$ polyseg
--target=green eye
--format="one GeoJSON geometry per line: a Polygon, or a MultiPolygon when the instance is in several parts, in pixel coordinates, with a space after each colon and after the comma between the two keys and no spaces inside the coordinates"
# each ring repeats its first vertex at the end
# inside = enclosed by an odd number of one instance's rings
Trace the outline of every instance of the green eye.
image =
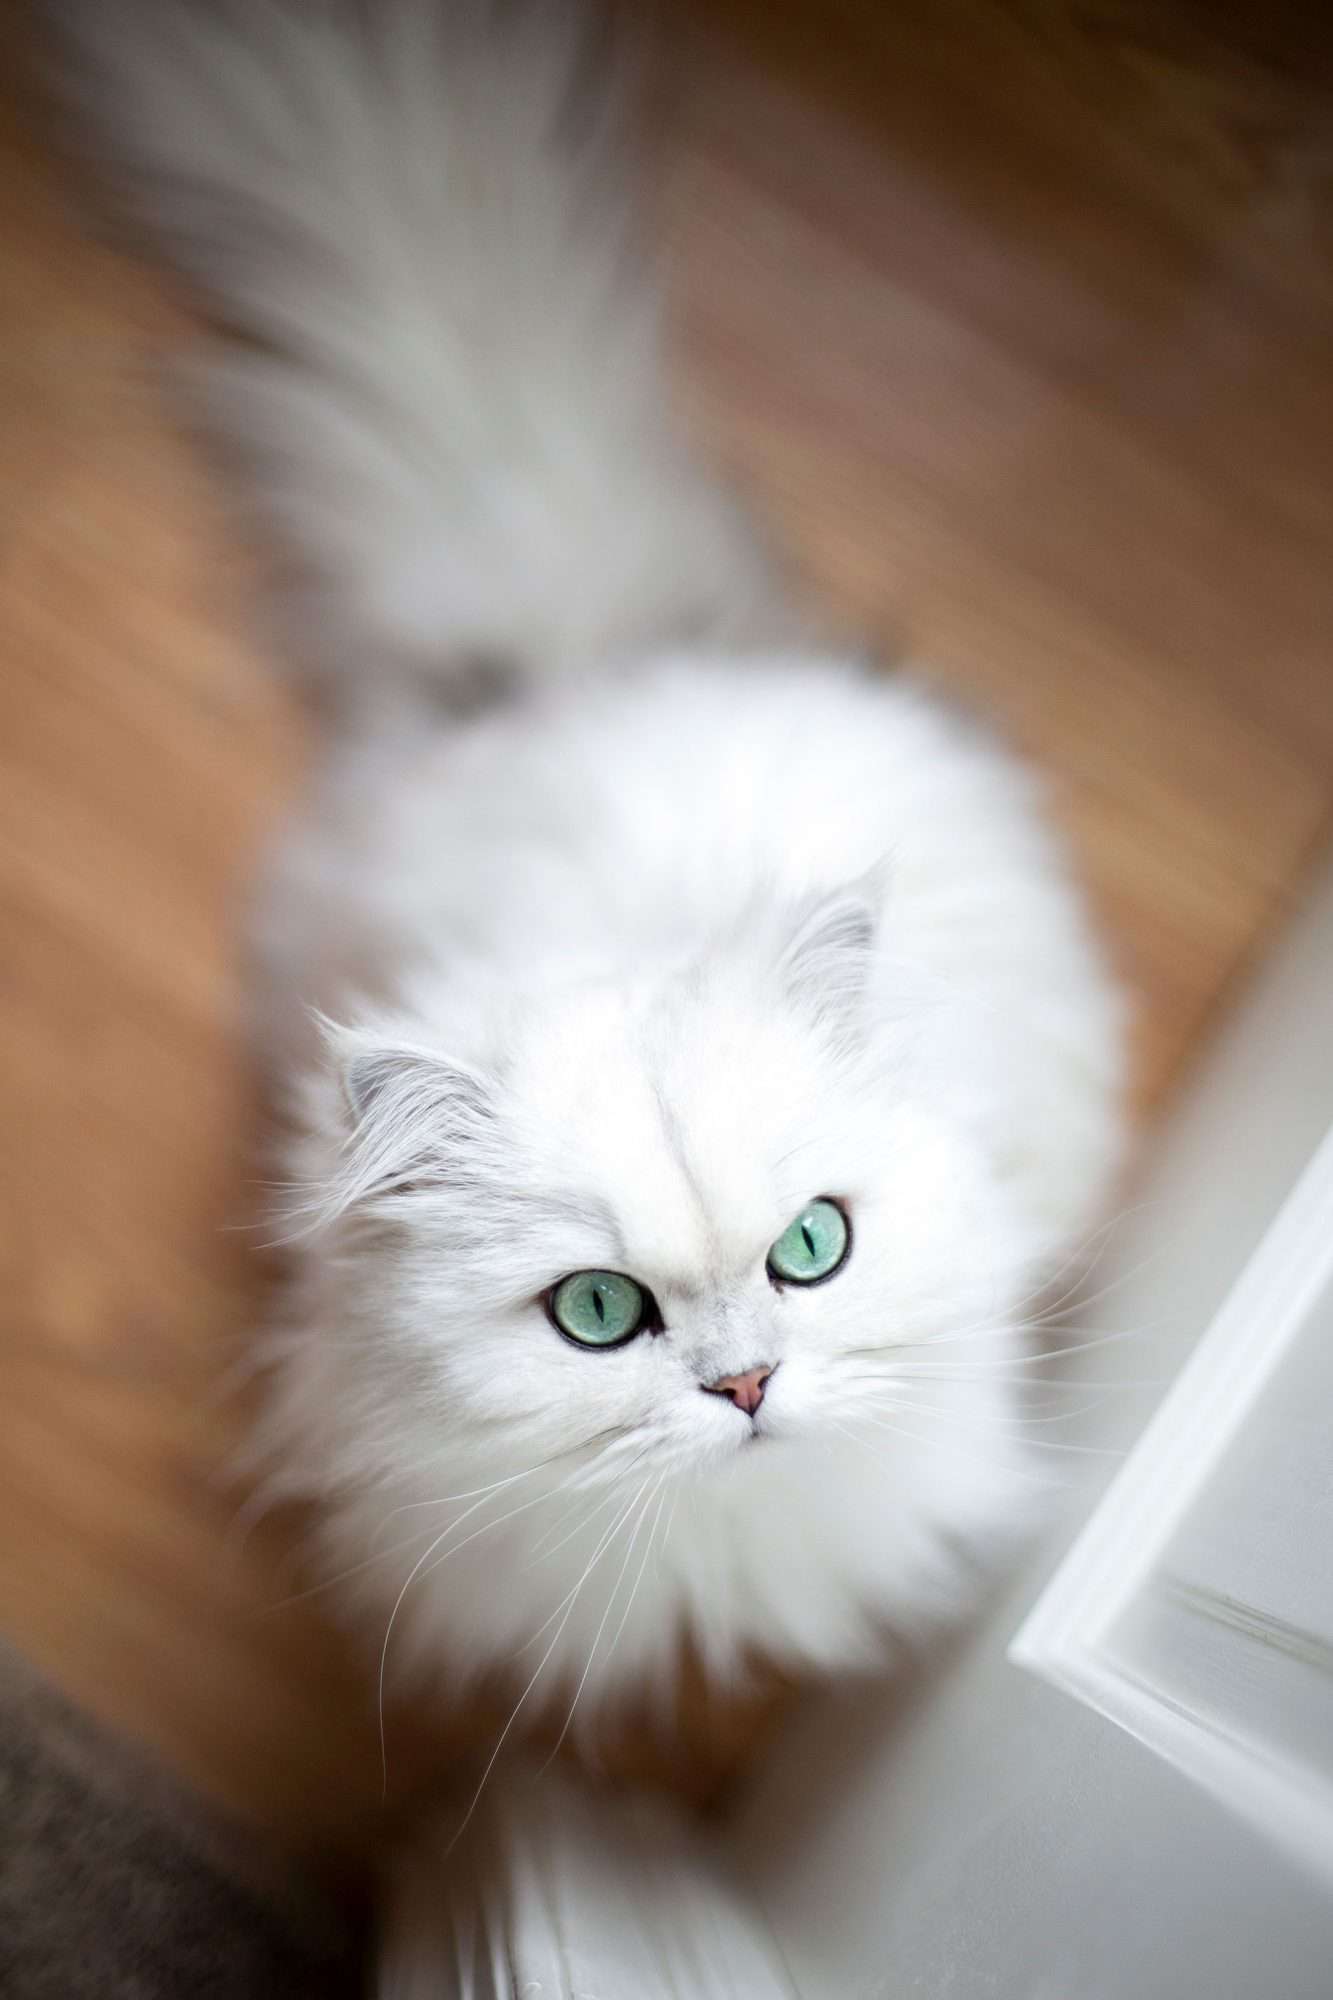
{"type": "Polygon", "coordinates": [[[792,1283],[811,1284],[833,1275],[845,1260],[850,1244],[850,1229],[845,1215],[839,1204],[821,1197],[809,1204],[773,1244],[768,1254],[768,1271],[773,1278],[792,1283]]]}
{"type": "Polygon", "coordinates": [[[638,1283],[622,1274],[593,1270],[574,1273],[560,1282],[549,1296],[549,1312],[558,1329],[574,1342],[589,1347],[611,1347],[628,1340],[643,1327],[648,1311],[648,1297],[638,1283]]]}

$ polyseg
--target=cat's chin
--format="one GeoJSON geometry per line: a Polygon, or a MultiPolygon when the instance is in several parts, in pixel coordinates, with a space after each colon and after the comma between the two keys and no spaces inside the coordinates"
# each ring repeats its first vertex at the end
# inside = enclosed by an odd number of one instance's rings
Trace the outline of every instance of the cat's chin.
{"type": "Polygon", "coordinates": [[[790,1455],[797,1442],[790,1433],[754,1428],[740,1438],[734,1447],[699,1468],[696,1477],[701,1485],[729,1486],[737,1482],[744,1483],[749,1476],[771,1470],[775,1462],[790,1455]]]}
{"type": "Polygon", "coordinates": [[[790,1434],[753,1424],[738,1437],[734,1443],[729,1443],[720,1456],[720,1463],[727,1468],[753,1461],[757,1448],[764,1447],[771,1449],[783,1442],[790,1442],[790,1434]]]}

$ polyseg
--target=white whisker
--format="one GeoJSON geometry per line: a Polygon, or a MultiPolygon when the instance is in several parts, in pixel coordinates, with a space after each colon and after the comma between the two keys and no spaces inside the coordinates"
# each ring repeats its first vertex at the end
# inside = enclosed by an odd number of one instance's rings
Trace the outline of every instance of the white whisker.
{"type": "Polygon", "coordinates": [[[642,1559],[628,1600],[607,1652],[607,1666],[614,1656],[617,1645],[627,1623],[640,1587],[652,1552],[666,1497],[664,1476],[659,1481],[657,1492],[657,1508],[642,1559]]]}
{"type": "MultiPolygon", "coordinates": [[[[387,1658],[390,1641],[399,1612],[412,1583],[435,1551],[461,1521],[449,1524],[428,1546],[414,1564],[398,1593],[390,1614],[381,1648],[377,1681],[377,1708],[382,1770],[383,1797],[387,1800],[388,1786],[387,1757],[387,1742],[384,1714],[384,1695],[387,1658]]],[[[460,1519],[465,1520],[483,1504],[488,1495],[483,1494],[460,1519]]]]}
{"type": "MultiPolygon", "coordinates": [[[[979,1463],[979,1454],[967,1450],[952,1439],[924,1438],[919,1434],[883,1419],[870,1419],[859,1413],[852,1413],[851,1421],[900,1436],[920,1447],[950,1451],[971,1464],[979,1463]]],[[[1051,1484],[1047,1475],[1007,1462],[1004,1469],[1006,1475],[1046,1488],[1051,1484]]],[[[853,1439],[864,1449],[870,1449],[869,1439],[853,1439]]],[[[849,1435],[841,1426],[836,1426],[844,1436],[849,1435]]]]}
{"type": "Polygon", "coordinates": [[[606,1545],[603,1541],[591,1557],[571,1595],[569,1604],[541,1659],[514,1706],[494,1746],[475,1791],[461,1822],[444,1850],[444,1859],[448,1857],[470,1823],[497,1760],[518,1716],[551,1657],[573,1612],[579,1593],[606,1545]]]}
{"type": "MultiPolygon", "coordinates": [[[[582,1578],[565,1593],[542,1623],[518,1649],[514,1656],[515,1660],[519,1659],[536,1644],[564,1609],[577,1594],[581,1584],[582,1578]]],[[[593,1561],[605,1550],[628,1517],[643,1489],[641,1485],[623,1507],[609,1528],[605,1529],[593,1553],[593,1561]]]]}
{"type": "Polygon", "coordinates": [[[558,1520],[532,1548],[526,1567],[531,1568],[538,1566],[539,1557],[549,1561],[589,1526],[603,1510],[619,1498],[619,1488],[611,1487],[597,1499],[585,1505],[585,1496],[580,1495],[572,1507],[563,1511],[558,1520]],[[555,1529],[563,1525],[575,1512],[579,1515],[573,1526],[552,1545],[544,1546],[555,1529]]]}
{"type": "MultiPolygon", "coordinates": [[[[999,1427],[990,1419],[973,1420],[962,1414],[916,1403],[906,1403],[896,1400],[886,1406],[895,1413],[921,1417],[961,1427],[976,1433],[994,1432],[999,1427]]],[[[1123,1448],[1088,1446],[1054,1440],[1022,1439],[1025,1449],[1069,1453],[1081,1455],[1123,1457],[1123,1448]]],[[[880,1421],[876,1416],[866,1415],[862,1420],[873,1425],[880,1421]]],[[[930,1444],[936,1440],[920,1440],[930,1444]]]]}
{"type": "MultiPolygon", "coordinates": [[[[560,1732],[549,1755],[541,1767],[543,1773],[555,1759],[567,1736],[581,1695],[591,1672],[604,1631],[625,1576],[646,1517],[655,1495],[660,1493],[665,1474],[661,1474],[647,1496],[639,1511],[620,1567],[592,1642],[585,1665],[560,1732]]],[[[617,1628],[617,1638],[623,1626],[617,1628]]]]}

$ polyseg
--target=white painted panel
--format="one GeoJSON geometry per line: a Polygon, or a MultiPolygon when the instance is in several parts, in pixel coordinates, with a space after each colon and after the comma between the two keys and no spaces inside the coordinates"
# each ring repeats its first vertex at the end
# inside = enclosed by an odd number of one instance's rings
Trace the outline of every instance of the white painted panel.
{"type": "Polygon", "coordinates": [[[1018,1635],[1010,1657],[1089,1702],[1280,1841],[1298,1860],[1333,1879],[1333,1138],[1331,1134],[1315,1156],[1146,1433],[1018,1635]]]}

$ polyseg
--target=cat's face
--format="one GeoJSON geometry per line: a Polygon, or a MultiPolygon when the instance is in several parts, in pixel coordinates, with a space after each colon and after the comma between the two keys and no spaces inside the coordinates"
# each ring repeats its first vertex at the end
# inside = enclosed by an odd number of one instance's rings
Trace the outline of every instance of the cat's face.
{"type": "Polygon", "coordinates": [[[928,1341],[981,1331],[1012,1301],[1018,1259],[1005,1198],[976,1142],[943,1109],[913,1027],[867,1013],[870,933],[851,907],[824,905],[782,938],[749,939],[663,981],[584,983],[516,1004],[490,1026],[490,1053],[465,1069],[441,1053],[369,1030],[342,1043],[353,1110],[347,1169],[360,1188],[348,1205],[345,1282],[365,1327],[373,1397],[411,1399],[384,1428],[403,1450],[472,1448],[516,1467],[587,1451],[614,1471],[722,1469],[765,1440],[851,1435],[884,1401],[895,1358],[928,1341]]]}

